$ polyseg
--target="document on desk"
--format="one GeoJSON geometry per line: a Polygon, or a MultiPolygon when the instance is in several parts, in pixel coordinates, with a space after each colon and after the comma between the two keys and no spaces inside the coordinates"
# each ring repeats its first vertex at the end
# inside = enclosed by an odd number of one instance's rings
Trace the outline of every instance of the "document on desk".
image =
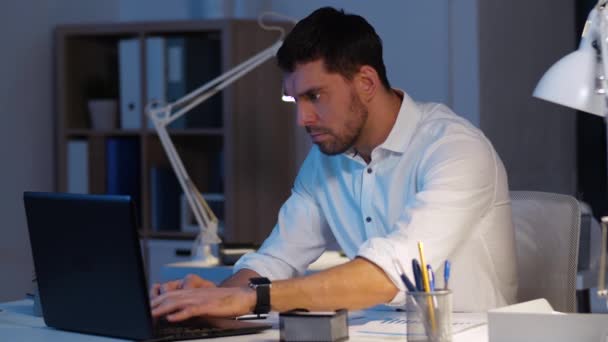
{"type": "MultiPolygon", "coordinates": [[[[401,312],[397,315],[391,314],[386,317],[369,320],[360,325],[356,325],[356,321],[351,323],[350,336],[407,336],[407,323],[414,324],[421,322],[409,322],[406,318],[406,313],[401,312]]],[[[454,313],[452,317],[452,334],[457,334],[460,332],[476,327],[487,324],[487,317],[486,313],[454,313]]]]}

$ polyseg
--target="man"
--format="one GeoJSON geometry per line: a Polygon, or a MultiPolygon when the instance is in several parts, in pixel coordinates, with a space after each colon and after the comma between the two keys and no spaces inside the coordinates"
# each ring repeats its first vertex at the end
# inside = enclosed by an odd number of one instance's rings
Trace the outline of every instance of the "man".
{"type": "MultiPolygon", "coordinates": [[[[417,242],[424,242],[427,261],[440,276],[445,259],[451,260],[453,270],[449,284],[454,293],[455,310],[482,310],[511,303],[515,300],[516,282],[514,236],[505,170],[493,147],[480,131],[441,104],[417,104],[404,92],[390,87],[382,57],[382,42],[372,27],[360,16],[346,14],[331,8],[320,8],[296,25],[277,54],[278,63],[284,72],[284,91],[296,100],[298,123],[307,130],[315,144],[301,167],[290,197],[281,209],[274,230],[258,251],[244,256],[235,266],[235,273],[219,287],[196,276],[152,287],[152,314],[175,322],[195,315],[236,316],[252,312],[279,311],[301,308],[312,310],[359,309],[382,303],[403,304],[405,288],[392,260],[400,262],[412,279],[411,260],[418,257],[417,242]],[[302,276],[306,268],[333,242],[337,242],[351,260],[344,264],[312,275],[302,276]],[[249,287],[250,279],[258,285],[249,287]]],[[[443,286],[441,277],[437,277],[438,286],[443,286]]]]}

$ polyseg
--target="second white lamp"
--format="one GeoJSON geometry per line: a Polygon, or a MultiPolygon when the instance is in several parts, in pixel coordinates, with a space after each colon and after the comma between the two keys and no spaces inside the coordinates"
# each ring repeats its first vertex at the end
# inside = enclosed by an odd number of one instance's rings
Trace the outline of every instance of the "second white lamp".
{"type": "MultiPolygon", "coordinates": [[[[571,53],[561,59],[550,68],[542,77],[534,91],[533,96],[552,102],[593,114],[601,116],[608,122],[607,110],[608,106],[608,84],[605,79],[608,74],[608,0],[599,0],[596,6],[590,13],[585,24],[580,45],[577,51],[571,53]]],[[[601,217],[602,229],[601,251],[598,274],[598,283],[597,292],[598,296],[606,298],[608,306],[608,292],[605,281],[606,272],[608,240],[608,216],[601,217]]]]}
{"type": "Polygon", "coordinates": [[[597,30],[590,28],[599,26],[597,12],[596,8],[590,13],[583,31],[581,42],[578,49],[562,58],[552,66],[543,76],[535,88],[533,95],[538,98],[586,112],[605,117],[605,92],[602,65],[598,50],[592,46],[592,42],[601,38],[597,36],[597,30]]]}

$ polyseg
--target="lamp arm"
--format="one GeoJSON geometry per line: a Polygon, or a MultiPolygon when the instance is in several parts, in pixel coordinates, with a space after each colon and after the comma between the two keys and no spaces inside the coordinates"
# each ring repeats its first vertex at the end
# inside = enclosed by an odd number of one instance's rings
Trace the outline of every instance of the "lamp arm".
{"type": "Polygon", "coordinates": [[[190,177],[181,160],[167,130],[168,125],[217,93],[266,61],[274,56],[283,42],[280,38],[274,44],[200,87],[171,103],[158,107],[158,102],[147,103],[146,114],[152,121],[166,155],[177,178],[200,229],[197,241],[201,241],[203,246],[222,242],[217,234],[218,226],[218,219],[211,209],[190,177]]]}
{"type": "Polygon", "coordinates": [[[597,292],[598,297],[608,297],[608,292],[605,286],[606,261],[606,251],[608,239],[608,215],[601,218],[602,233],[601,246],[601,253],[599,263],[598,285],[597,292]]]}
{"type": "MultiPolygon", "coordinates": [[[[606,1],[599,0],[595,9],[597,10],[599,19],[596,28],[598,32],[597,37],[599,41],[598,45],[601,55],[601,60],[603,76],[601,79],[603,90],[608,89],[608,84],[606,80],[608,73],[608,20],[606,10],[606,1]]],[[[605,276],[606,278],[606,262],[608,243],[608,215],[601,218],[602,231],[601,248],[601,253],[599,263],[598,282],[597,295],[608,299],[608,292],[606,289],[605,276]]],[[[608,122],[606,108],[608,108],[608,92],[604,91],[604,96],[605,104],[604,108],[605,122],[608,122]]]]}
{"type": "Polygon", "coordinates": [[[205,234],[206,240],[210,243],[219,243],[221,241],[217,235],[217,228],[218,220],[190,178],[171,140],[165,127],[161,126],[156,129],[164,150],[176,175],[182,189],[191,208],[197,222],[201,228],[201,232],[205,234]]]}
{"type": "Polygon", "coordinates": [[[173,107],[179,109],[165,118],[165,127],[182,116],[190,110],[214,95],[245,75],[269,59],[275,56],[283,41],[278,39],[274,44],[243,62],[239,64],[230,70],[212,80],[180,98],[172,103],[165,105],[173,111],[173,107]]]}

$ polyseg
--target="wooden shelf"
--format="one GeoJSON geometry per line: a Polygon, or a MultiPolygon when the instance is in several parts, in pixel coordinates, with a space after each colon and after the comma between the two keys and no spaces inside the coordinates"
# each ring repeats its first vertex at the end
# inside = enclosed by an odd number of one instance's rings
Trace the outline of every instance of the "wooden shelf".
{"type": "MultiPolygon", "coordinates": [[[[55,31],[55,62],[57,165],[55,190],[65,192],[75,179],[87,185],[90,193],[104,193],[116,185],[116,178],[133,186],[142,229],[139,234],[144,238],[186,240],[195,238],[197,234],[172,231],[175,214],[182,215],[181,190],[174,179],[169,161],[154,129],[149,126],[142,104],[151,96],[158,96],[152,82],[165,82],[164,95],[167,101],[183,96],[205,82],[241,63],[274,43],[277,38],[277,33],[261,29],[255,20],[237,19],[178,22],[99,23],[58,26],[55,31]],[[91,79],[102,79],[102,90],[118,90],[118,103],[125,90],[133,90],[126,102],[132,110],[119,118],[129,118],[127,127],[137,127],[133,129],[92,130],[86,103],[91,91],[91,79]],[[182,59],[178,81],[166,67],[163,76],[149,78],[147,62],[158,63],[147,55],[153,38],[161,40],[165,49],[180,48],[182,59]],[[126,70],[139,70],[135,87],[121,87],[121,62],[125,64],[126,51],[143,51],[126,70]],[[71,170],[81,171],[86,177],[68,178],[71,170]],[[138,44],[138,49],[124,50],[127,43],[138,44]],[[178,207],[172,207],[161,216],[158,212],[177,203],[178,207]],[[77,160],[78,155],[84,162],[75,166],[71,161],[77,160]],[[207,58],[214,63],[199,62],[207,58]]],[[[200,191],[223,194],[222,200],[209,201],[221,209],[225,221],[224,242],[259,244],[266,238],[274,225],[281,205],[289,195],[296,171],[295,158],[295,117],[292,106],[282,102],[278,95],[282,88],[282,73],[270,59],[193,110],[198,112],[189,113],[181,127],[210,127],[172,129],[168,130],[186,170],[200,191]]],[[[289,30],[292,24],[277,23],[289,30]]]]}
{"type": "Polygon", "coordinates": [[[136,130],[119,130],[119,129],[103,131],[99,130],[85,129],[68,129],[65,133],[68,138],[97,137],[110,136],[114,136],[135,137],[140,135],[142,131],[136,130]]]}
{"type": "Polygon", "coordinates": [[[188,240],[193,240],[197,237],[197,233],[184,232],[174,231],[164,231],[166,232],[158,231],[140,231],[140,235],[145,238],[150,239],[165,239],[188,240]]]}
{"type": "MultiPolygon", "coordinates": [[[[213,136],[222,137],[224,134],[224,130],[221,128],[193,128],[191,129],[171,129],[167,130],[170,136],[213,136]]],[[[157,133],[153,130],[146,131],[147,134],[156,135],[157,133]]]]}
{"type": "MultiPolygon", "coordinates": [[[[158,134],[153,130],[148,130],[144,131],[138,130],[122,130],[118,129],[114,130],[103,130],[105,131],[86,129],[69,129],[64,133],[69,137],[88,137],[111,136],[136,136],[144,134],[153,135],[158,134]]],[[[166,131],[172,136],[199,136],[222,137],[225,131],[221,128],[194,128],[192,129],[170,129],[166,131]]]]}

